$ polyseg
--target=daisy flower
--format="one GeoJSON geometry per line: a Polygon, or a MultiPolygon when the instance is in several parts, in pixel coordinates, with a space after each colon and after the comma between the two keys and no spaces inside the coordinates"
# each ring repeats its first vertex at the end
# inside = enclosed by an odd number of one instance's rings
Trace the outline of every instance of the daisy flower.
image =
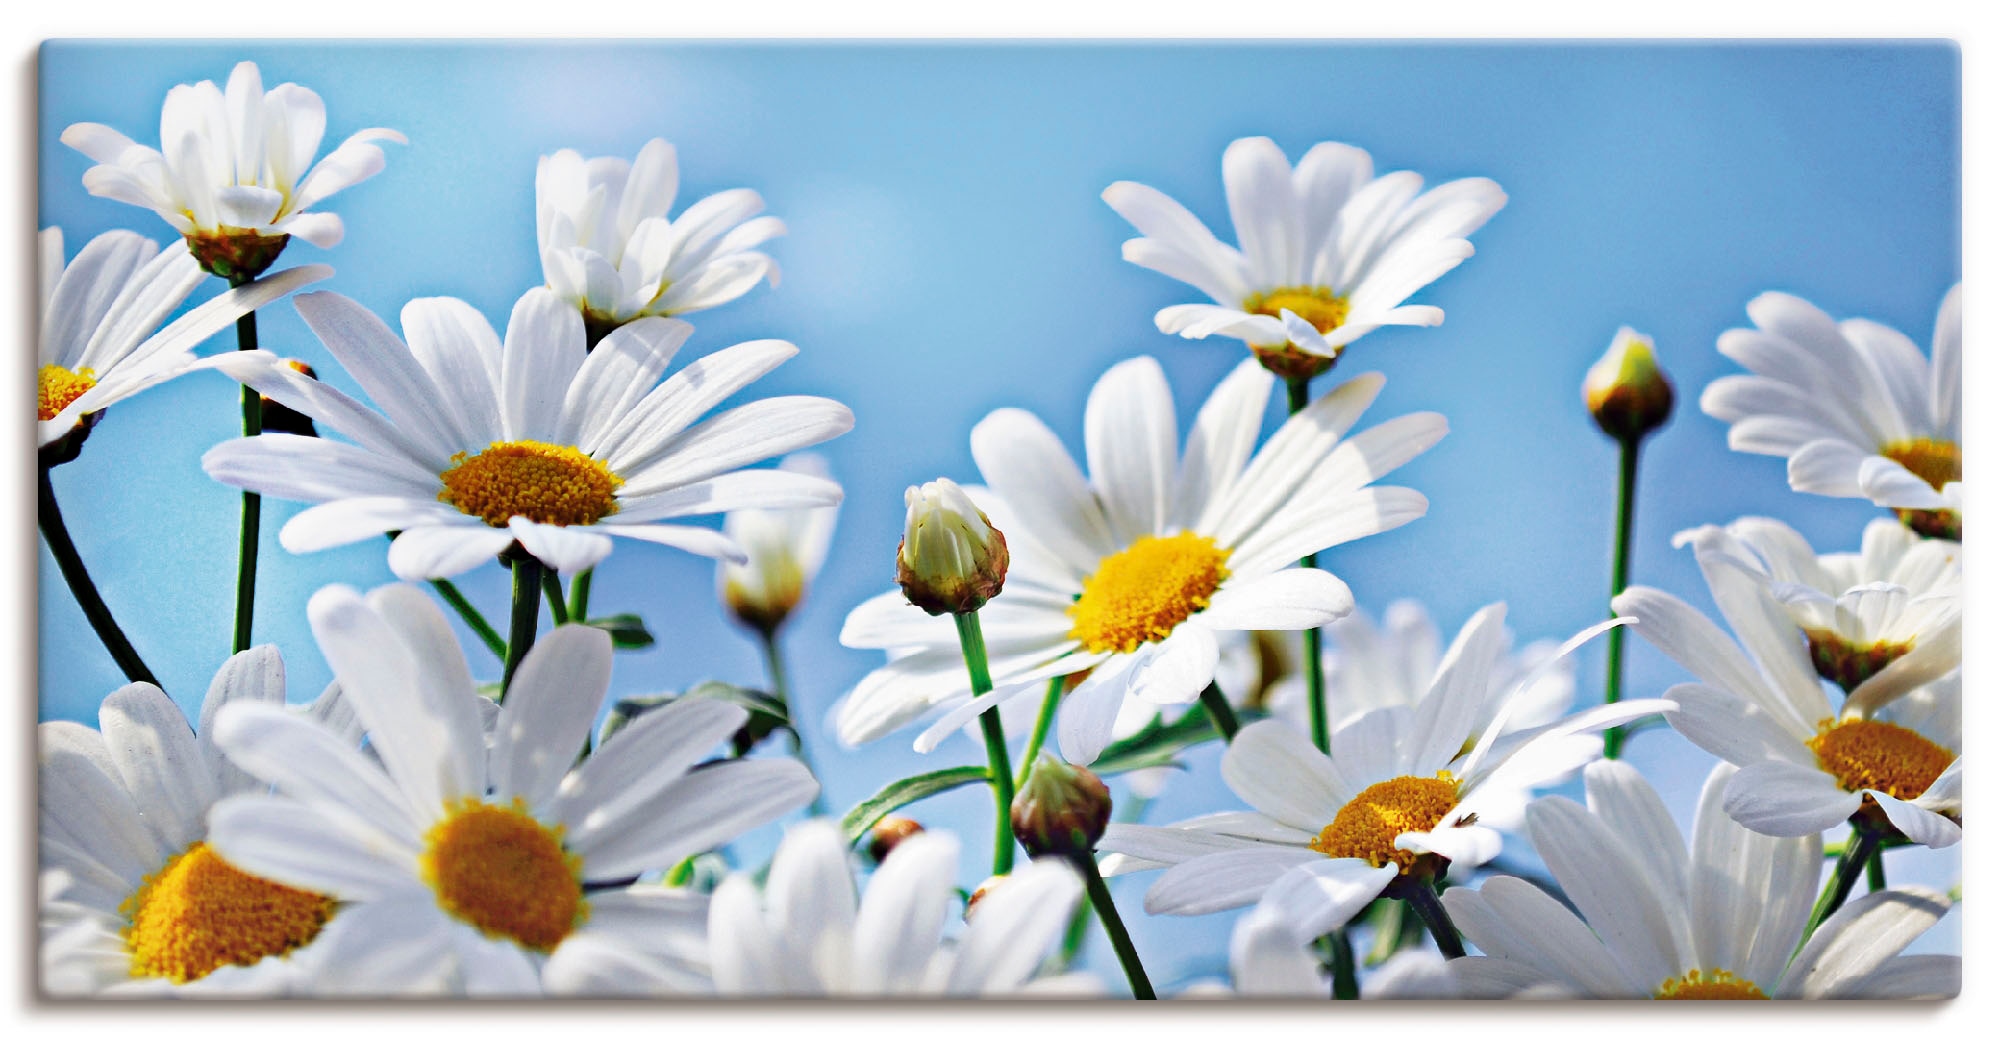
{"type": "Polygon", "coordinates": [[[1059,726],[1060,748],[1071,763],[1093,762],[1110,739],[1119,712],[1130,696],[1158,705],[1191,704],[1216,675],[1218,631],[1307,629],[1329,622],[1352,609],[1352,594],[1331,572],[1293,566],[1302,556],[1401,525],[1424,513],[1428,501],[1413,489],[1368,485],[1436,443],[1447,430],[1443,416],[1427,412],[1403,416],[1345,438],[1385,381],[1373,372],[1351,379],[1287,421],[1255,455],[1251,455],[1274,379],[1248,360],[1219,385],[1200,412],[1180,452],[1170,389],[1157,361],[1143,356],[1116,365],[1095,383],[1085,416],[1088,479],[1041,420],[1017,408],[992,412],[972,432],[972,452],[991,492],[988,513],[1006,537],[1012,559],[1003,591],[980,611],[996,692],[973,701],[953,623],[908,605],[900,591],[876,597],[850,613],[840,639],[850,647],[910,650],[865,678],[837,709],[838,736],[851,745],[878,737],[929,712],[954,707],[918,744],[924,751],[981,711],[1059,675],[1090,672],[1065,699],[1059,726]]]}
{"type": "Polygon", "coordinates": [[[1951,288],[1937,314],[1930,360],[1901,332],[1859,317],[1838,323],[1804,300],[1771,291],[1758,297],[1747,308],[1755,329],[1731,329],[1718,339],[1718,350],[1753,373],[1719,378],[1705,389],[1700,402],[1703,412],[1730,423],[1729,446],[1738,451],[1787,457],[1789,482],[1793,490],[1836,497],[1858,497],[1895,510],[1901,520],[1925,535],[1959,539],[1962,513],[1961,350],[1962,285],[1951,288]]]}
{"type": "Polygon", "coordinates": [[[413,585],[392,585],[363,596],[347,586],[322,589],[308,604],[313,634],[368,735],[380,763],[312,723],[255,704],[232,707],[219,715],[215,741],[234,763],[276,787],[280,796],[231,798],[211,812],[212,841],[223,855],[250,873],[334,899],[392,955],[432,962],[451,972],[452,989],[475,995],[688,991],[706,988],[705,897],[632,879],[728,841],[810,802],[818,786],[802,765],[782,758],[698,763],[745,722],[743,708],[716,700],[682,700],[644,714],[577,765],[609,686],[612,651],[607,633],[567,624],[538,640],[517,671],[489,736],[482,730],[474,682],[444,615],[413,585]]]}
{"type": "Polygon", "coordinates": [[[339,191],[380,173],[387,161],[375,141],[408,142],[397,131],[373,127],[354,134],[317,164],[312,163],[326,126],[325,107],[316,92],[289,82],[265,92],[257,65],[246,61],[235,66],[224,89],[209,81],[171,88],[162,107],[159,150],[142,146],[110,127],[95,123],[75,123],[63,131],[60,141],[99,163],[85,172],[83,182],[89,193],[152,210],[182,235],[203,269],[236,282],[258,275],[272,263],[293,235],[326,249],[339,244],[345,230],[339,216],[310,209],[339,191]]]}
{"type": "Polygon", "coordinates": [[[1226,246],[1183,206],[1154,188],[1122,180],[1104,191],[1103,199],[1143,235],[1123,244],[1124,259],[1199,288],[1214,302],[1168,306],[1155,316],[1158,329],[1191,339],[1222,335],[1244,341],[1272,371],[1289,378],[1307,377],[1327,369],[1345,346],[1381,325],[1440,325],[1444,312],[1435,306],[1404,305],[1408,297],[1474,254],[1468,237],[1505,204],[1507,195],[1489,178],[1454,180],[1421,194],[1422,176],[1406,171],[1376,176],[1370,154],[1351,145],[1325,141],[1312,147],[1294,169],[1271,139],[1260,137],[1232,141],[1223,156],[1223,177],[1238,247],[1226,246]]]}
{"type": "MultiPolygon", "coordinates": [[[[43,876],[41,970],[43,986],[51,995],[229,996],[332,993],[343,983],[365,982],[345,954],[326,955],[334,945],[352,949],[352,929],[329,898],[246,874],[216,853],[207,818],[209,807],[224,796],[261,790],[264,784],[223,759],[215,740],[216,717],[230,703],[258,703],[275,713],[285,713],[284,668],[276,648],[263,645],[233,656],[216,675],[204,701],[198,732],[158,686],[130,683],[103,700],[97,730],[63,720],[40,724],[40,862],[43,876]]],[[[339,696],[331,691],[312,706],[314,715],[331,719],[341,711],[339,696]]]]}
{"type": "Polygon", "coordinates": [[[1632,587],[1612,601],[1617,613],[1633,615],[1644,638],[1699,680],[1670,688],[1665,697],[1680,706],[1667,721],[1696,745],[1743,769],[1730,779],[1725,807],[1737,822],[1757,832],[1786,838],[1818,833],[1851,819],[1864,826],[1893,828],[1912,841],[1939,848],[1959,841],[1961,797],[1958,677],[1936,676],[1927,660],[1938,654],[1956,660],[1959,634],[1955,624],[1932,647],[1912,651],[1856,686],[1836,712],[1807,648],[1810,639],[1767,588],[1767,575],[1729,557],[1728,532],[1709,527],[1690,534],[1712,596],[1742,645],[1687,603],[1651,587],[1632,587]]]}
{"type": "MultiPolygon", "coordinates": [[[[748,560],[740,564],[725,560],[717,563],[717,594],[731,614],[758,631],[772,632],[798,607],[827,557],[838,512],[837,506],[782,509],[740,509],[726,514],[722,532],[742,549],[748,560]]],[[[785,459],[777,467],[779,471],[800,473],[826,481],[831,472],[822,457],[801,453],[785,459]]]]}
{"type": "Polygon", "coordinates": [[[89,429],[107,407],[198,366],[191,350],[239,318],[297,288],[331,275],[331,268],[316,265],[290,269],[218,295],[161,329],[160,324],[186,300],[203,276],[191,255],[179,250],[163,252],[157,244],[129,231],[110,231],[93,238],[65,265],[63,233],[50,227],[39,233],[41,304],[38,350],[38,448],[47,448],[80,429],[89,429]]]}
{"type": "Polygon", "coordinates": [[[944,939],[944,926],[958,904],[954,891],[959,855],[959,840],[948,832],[923,832],[900,841],[869,880],[866,894],[857,900],[847,845],[834,822],[819,820],[791,827],[774,857],[762,893],[748,875],[732,874],[714,891],[708,931],[717,993],[736,996],[867,997],[990,997],[1023,994],[1082,993],[1075,977],[1035,979],[1042,962],[1057,948],[1084,887],[1073,867],[1053,857],[1026,863],[978,900],[957,940],[944,939]]]}
{"type": "Polygon", "coordinates": [[[702,358],[654,385],[692,328],[664,317],[635,320],[587,350],[582,317],[547,289],[538,287],[516,302],[503,342],[477,310],[454,298],[415,299],[401,311],[408,345],[358,303],[330,292],[302,295],[295,306],[328,349],[383,410],[379,414],[261,350],[216,359],[216,365],[236,379],[354,442],[280,434],[226,441],[204,455],[204,469],[226,485],[313,505],[285,524],[279,542],[293,552],[315,551],[402,530],[387,552],[390,568],[404,580],[445,578],[466,571],[515,544],[559,573],[589,569],[610,553],[613,536],[668,545],[706,556],[747,561],[732,540],[714,530],[663,521],[737,509],[829,505],[841,499],[837,484],[799,472],[737,469],[851,429],[852,415],[844,405],[820,397],[776,397],[748,403],[696,424],[705,412],[798,352],[776,339],[743,343],[702,358]]]}
{"type": "Polygon", "coordinates": [[[645,143],[633,163],[614,157],[585,158],[568,148],[539,159],[536,177],[536,204],[539,251],[547,286],[583,314],[593,344],[611,329],[640,317],[678,315],[712,308],[734,300],[766,278],[775,286],[780,275],[773,259],[753,249],[787,230],[775,216],[756,217],[764,203],[756,191],[741,188],[718,192],[691,204],[677,220],[667,218],[679,188],[675,148],[657,137],[645,143]]]}
{"type": "MultiPolygon", "coordinates": [[[[1244,914],[1233,928],[1229,947],[1230,985],[1196,984],[1183,992],[1183,997],[1219,997],[1328,1000],[1332,979],[1318,958],[1273,909],[1258,908],[1244,914]]],[[[1415,949],[1404,949],[1391,956],[1378,968],[1361,979],[1359,994],[1363,1000],[1400,999],[1442,999],[1467,997],[1441,957],[1415,949]]]]}
{"type": "Polygon", "coordinates": [[[1884,890],[1853,901],[1826,920],[1800,949],[1800,936],[1810,916],[1824,859],[1818,834],[1787,838],[1758,835],[1735,824],[1723,806],[1734,767],[1719,763],[1703,789],[1689,846],[1661,800],[1635,769],[1619,761],[1599,761],[1584,770],[1589,809],[1566,799],[1546,798],[1529,807],[1530,837],[1577,913],[1526,881],[1501,875],[1478,887],[1449,889],[1442,897],[1453,920],[1487,956],[1456,960],[1446,967],[1468,985],[1492,994],[1530,985],[1558,985],[1569,997],[1674,999],[1937,998],[1957,995],[1962,964],[1959,956],[1898,954],[1950,909],[1950,898],[1914,887],[1884,890]]]}
{"type": "MultiPolygon", "coordinates": [[[[1522,799],[1522,790],[1561,781],[1602,750],[1587,734],[1673,708],[1663,700],[1634,700],[1598,707],[1501,739],[1509,711],[1505,705],[1468,750],[1465,732],[1486,706],[1489,675],[1504,651],[1502,610],[1490,609],[1455,643],[1440,671],[1441,687],[1412,707],[1397,705],[1368,712],[1332,732],[1329,753],[1319,752],[1302,732],[1282,721],[1268,719],[1244,726],[1222,754],[1223,782],[1254,810],[1207,816],[1185,826],[1110,825],[1098,848],[1126,855],[1126,869],[1167,868],[1146,894],[1145,907],[1151,913],[1201,915],[1259,902],[1287,920],[1300,944],[1338,928],[1398,882],[1427,883],[1443,859],[1461,874],[1499,854],[1501,833],[1486,823],[1486,814],[1522,799]]],[[[1562,656],[1619,621],[1609,621],[1586,630],[1563,645],[1562,656]]],[[[1532,687],[1533,675],[1513,686],[1509,700],[1532,687]]]]}

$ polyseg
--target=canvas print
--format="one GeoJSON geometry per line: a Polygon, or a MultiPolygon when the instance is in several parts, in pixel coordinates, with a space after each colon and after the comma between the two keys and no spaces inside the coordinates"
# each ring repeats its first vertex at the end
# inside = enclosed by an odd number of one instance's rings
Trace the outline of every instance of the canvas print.
{"type": "Polygon", "coordinates": [[[40,50],[38,420],[39,605],[37,983],[45,998],[1924,999],[1959,993],[1963,526],[1958,52],[1950,43],[51,42],[40,50]]]}

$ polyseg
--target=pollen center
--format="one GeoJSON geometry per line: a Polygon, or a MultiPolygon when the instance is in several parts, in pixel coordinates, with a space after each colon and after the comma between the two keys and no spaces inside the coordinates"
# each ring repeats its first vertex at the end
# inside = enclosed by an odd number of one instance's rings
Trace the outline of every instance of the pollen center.
{"type": "Polygon", "coordinates": [[[1960,445],[1954,442],[1922,438],[1884,443],[1880,449],[1880,455],[1902,465],[1912,473],[1940,491],[1946,483],[1962,481],[1962,453],[1960,445]]]}
{"type": "Polygon", "coordinates": [[[1737,976],[1727,970],[1690,970],[1686,975],[1668,978],[1652,997],[1659,1000],[1768,1000],[1769,996],[1764,993],[1753,983],[1737,976]]]}
{"type": "Polygon", "coordinates": [[[1914,641],[1859,643],[1853,642],[1832,631],[1814,629],[1806,632],[1809,653],[1815,669],[1821,676],[1838,684],[1844,690],[1850,692],[1914,648],[1914,641]]]}
{"type": "Polygon", "coordinates": [[[1900,800],[1911,800],[1923,794],[1951,763],[1954,755],[1918,733],[1891,723],[1855,718],[1838,724],[1823,722],[1820,734],[1806,741],[1806,747],[1814,753],[1822,770],[1835,777],[1845,791],[1876,790],[1900,800]]]}
{"type": "Polygon", "coordinates": [[[1448,772],[1440,772],[1436,778],[1398,777],[1369,786],[1340,809],[1333,821],[1308,843],[1309,848],[1333,858],[1359,858],[1376,867],[1394,860],[1406,874],[1416,862],[1416,853],[1394,847],[1396,838],[1407,832],[1429,832],[1458,804],[1458,786],[1448,772]]]}
{"type": "Polygon", "coordinates": [[[97,384],[95,371],[89,368],[71,369],[56,365],[44,365],[39,368],[38,389],[38,420],[45,421],[55,418],[67,406],[97,384]]]}
{"type": "Polygon", "coordinates": [[[1165,640],[1187,617],[1207,607],[1216,590],[1230,573],[1225,564],[1230,554],[1208,537],[1187,531],[1173,535],[1141,537],[1125,550],[1104,559],[1094,574],[1084,579],[1082,593],[1067,612],[1074,622],[1070,635],[1092,652],[1132,653],[1143,643],[1165,640]]]}
{"type": "Polygon", "coordinates": [[[445,486],[437,498],[495,527],[505,527],[512,516],[522,516],[542,524],[562,526],[592,524],[618,511],[615,493],[624,482],[603,463],[575,448],[527,440],[494,443],[474,456],[461,452],[452,457],[452,466],[439,477],[445,486]]]}
{"type": "Polygon", "coordinates": [[[1243,303],[1246,312],[1279,317],[1281,310],[1289,310],[1310,324],[1323,335],[1343,324],[1349,312],[1349,301],[1344,297],[1334,295],[1330,289],[1314,287],[1277,288],[1269,292],[1253,294],[1243,303]]]}
{"type": "Polygon", "coordinates": [[[446,817],[428,831],[420,864],[421,874],[444,910],[490,937],[510,939],[525,947],[542,952],[552,951],[589,914],[582,895],[581,858],[563,849],[563,827],[546,828],[529,815],[522,800],[506,807],[468,798],[447,808],[446,817]]]}
{"type": "Polygon", "coordinates": [[[178,984],[197,980],[224,966],[249,966],[268,956],[285,954],[311,941],[335,912],[334,900],[246,874],[223,861],[203,842],[196,842],[146,879],[120,909],[130,922],[123,931],[133,977],[164,977],[178,984]]]}

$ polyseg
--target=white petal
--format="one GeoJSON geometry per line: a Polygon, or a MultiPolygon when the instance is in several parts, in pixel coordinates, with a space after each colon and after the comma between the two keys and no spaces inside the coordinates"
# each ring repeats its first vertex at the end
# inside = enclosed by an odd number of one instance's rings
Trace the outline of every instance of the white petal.
{"type": "Polygon", "coordinates": [[[1861,807],[1862,793],[1843,793],[1828,774],[1787,762],[1766,762],[1746,767],[1731,780],[1725,806],[1731,818],[1755,832],[1788,837],[1816,835],[1844,821],[1861,807]]]}
{"type": "Polygon", "coordinates": [[[1303,831],[1316,832],[1330,823],[1353,794],[1336,772],[1336,765],[1293,727],[1279,720],[1269,719],[1244,726],[1224,751],[1220,775],[1232,791],[1264,815],[1303,831]]]}
{"type": "Polygon", "coordinates": [[[1397,865],[1390,861],[1376,868],[1357,858],[1323,858],[1289,869],[1276,879],[1260,899],[1257,912],[1272,912],[1283,918],[1296,939],[1305,943],[1348,923],[1382,893],[1397,874],[1397,865]]]}
{"type": "Polygon", "coordinates": [[[1873,893],[1848,903],[1821,925],[1798,953],[1773,995],[1779,998],[1814,998],[1877,969],[1943,917],[1953,905],[1947,896],[1918,888],[1897,888],[1873,893]]]}

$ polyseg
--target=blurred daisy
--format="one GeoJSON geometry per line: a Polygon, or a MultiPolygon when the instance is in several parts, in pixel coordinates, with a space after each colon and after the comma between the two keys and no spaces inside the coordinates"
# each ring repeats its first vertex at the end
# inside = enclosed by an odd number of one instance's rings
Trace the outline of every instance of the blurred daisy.
{"type": "Polygon", "coordinates": [[[1172,397],[1158,362],[1143,356],[1115,365],[1090,393],[1085,422],[1088,480],[1042,421],[1017,408],[994,411],[973,430],[972,452],[996,503],[987,513],[1006,536],[1012,560],[1003,591],[980,611],[996,692],[973,701],[953,622],[925,615],[895,591],[870,600],[851,612],[840,639],[851,648],[914,649],[866,677],[837,708],[838,733],[850,745],[878,737],[926,713],[955,706],[918,741],[924,751],[974,716],[1057,675],[1090,672],[1065,699],[1057,732],[1064,757],[1075,764],[1092,762],[1110,740],[1120,711],[1132,696],[1157,706],[1193,703],[1217,673],[1218,631],[1303,629],[1326,623],[1352,609],[1351,593],[1332,573],[1293,566],[1304,555],[1401,525],[1424,513],[1428,501],[1413,489],[1368,485],[1436,443],[1446,430],[1444,417],[1429,412],[1403,416],[1344,439],[1384,383],[1377,373],[1355,377],[1288,420],[1253,458],[1251,454],[1274,379],[1248,360],[1216,387],[1179,452],[1172,397]]]}
{"type": "Polygon", "coordinates": [[[311,207],[383,170],[386,160],[376,141],[408,142],[401,133],[376,127],[355,133],[317,164],[312,163],[326,126],[325,108],[317,93],[289,82],[265,92],[257,65],[246,61],[235,66],[224,89],[209,80],[170,89],[161,112],[161,150],[144,147],[106,125],[77,122],[63,131],[60,141],[98,162],[82,178],[89,193],[153,210],[183,236],[205,270],[240,283],[266,270],[294,234],[324,249],[339,244],[345,230],[337,214],[310,211],[311,207]]]}
{"type": "Polygon", "coordinates": [[[444,615],[413,585],[392,585],[363,596],[341,585],[318,591],[308,605],[313,634],[364,727],[380,764],[310,722],[254,705],[231,707],[218,717],[216,742],[235,764],[277,787],[280,796],[229,798],[212,811],[212,840],[220,852],[248,872],[331,898],[398,957],[416,957],[450,970],[453,989],[473,996],[698,991],[706,986],[705,898],[676,888],[630,883],[641,874],[718,846],[809,802],[818,786],[802,765],[782,758],[699,763],[741,726],[748,715],[737,705],[714,700],[682,700],[646,713],[577,765],[610,681],[610,636],[594,628],[567,624],[538,640],[517,671],[489,738],[482,729],[475,686],[444,615]]]}
{"type": "Polygon", "coordinates": [[[806,507],[836,503],[841,489],[828,480],[792,471],[740,470],[743,466],[842,434],[853,424],[847,407],[825,398],[796,396],[756,400],[695,424],[706,411],[797,353],[790,343],[765,339],[718,350],[654,385],[692,328],[683,322],[658,317],[632,322],[587,351],[581,316],[542,287],[517,301],[503,343],[482,315],[451,297],[413,300],[401,312],[408,345],[358,303],[333,293],[309,293],[295,302],[305,321],[382,409],[382,415],[261,350],[215,359],[224,372],[354,442],[279,434],[225,441],[204,455],[204,469],[223,483],[262,494],[316,504],[285,524],[279,541],[293,552],[315,551],[402,530],[387,552],[391,569],[404,580],[437,579],[465,572],[515,544],[563,574],[591,568],[610,552],[613,536],[664,544],[710,557],[746,560],[731,539],[711,529],[663,521],[744,508],[806,507]]]}
{"type": "MultiPolygon", "coordinates": [[[[725,560],[717,564],[717,594],[731,614],[755,630],[768,634],[775,631],[799,605],[826,558],[838,512],[835,506],[783,509],[742,509],[727,513],[722,532],[744,551],[748,561],[740,564],[725,560]]],[[[798,454],[785,459],[777,469],[830,481],[830,470],[823,459],[813,454],[798,454]]]]}
{"type": "Polygon", "coordinates": [[[733,874],[714,891],[708,931],[717,992],[724,995],[829,997],[880,996],[981,997],[1085,993],[1074,977],[1035,979],[1043,962],[1058,946],[1084,886],[1072,866],[1052,857],[1027,863],[978,900],[968,924],[954,941],[943,938],[946,921],[955,911],[959,843],[952,833],[924,832],[901,841],[869,879],[867,894],[857,899],[846,842],[831,821],[808,821],[791,828],[776,853],[762,893],[748,875],[733,874]]]}
{"type": "MultiPolygon", "coordinates": [[[[1521,790],[1560,782],[1601,751],[1601,742],[1586,734],[1672,708],[1662,700],[1633,700],[1586,710],[1554,723],[1500,738],[1509,713],[1505,705],[1468,751],[1464,732],[1486,707],[1489,674],[1503,653],[1503,609],[1489,608],[1456,641],[1441,670],[1440,687],[1414,707],[1390,706],[1364,714],[1332,732],[1330,752],[1320,753],[1303,733],[1280,720],[1263,720],[1243,727],[1222,753],[1221,778],[1254,810],[1207,816],[1187,826],[1110,825],[1098,848],[1126,856],[1120,870],[1166,867],[1145,896],[1147,912],[1186,915],[1213,913],[1259,902],[1288,922],[1300,944],[1345,924],[1401,878],[1426,883],[1443,862],[1462,873],[1495,857],[1501,849],[1501,834],[1486,823],[1486,814],[1521,800],[1521,790]]],[[[1562,656],[1610,626],[1607,621],[1566,642],[1562,656]]],[[[1515,685],[1509,699],[1532,686],[1532,676],[1515,685]]]]}
{"type": "Polygon", "coordinates": [[[1902,520],[1924,535],[1959,539],[1962,512],[1961,353],[1962,286],[1954,286],[1946,295],[1937,314],[1930,360],[1902,333],[1867,319],[1838,322],[1802,299],[1769,291],[1747,307],[1755,329],[1731,329],[1718,339],[1718,350],[1753,372],[1717,379],[1701,395],[1702,411],[1731,424],[1728,444],[1737,451],[1786,457],[1793,490],[1836,497],[1860,497],[1896,510],[1902,520]]]}
{"type": "MultiPolygon", "coordinates": [[[[216,717],[230,703],[253,702],[284,713],[285,673],[277,649],[261,645],[232,657],[216,675],[205,698],[198,733],[161,689],[147,683],[128,684],[102,701],[97,731],[66,720],[40,724],[41,977],[51,995],[227,996],[332,993],[343,983],[366,982],[351,966],[356,935],[330,898],[248,875],[220,857],[211,844],[207,811],[220,797],[261,790],[265,785],[223,759],[215,741],[216,717]]],[[[315,715],[331,719],[339,710],[339,697],[331,692],[312,707],[315,715]]]]}
{"type": "Polygon", "coordinates": [[[1938,998],[1957,995],[1962,967],[1959,956],[1898,954],[1950,910],[1950,898],[1916,888],[1887,889],[1850,902],[1823,923],[1800,949],[1800,936],[1810,916],[1824,859],[1818,834],[1783,839],[1758,835],[1736,825],[1722,806],[1734,767],[1719,763],[1705,785],[1695,819],[1692,845],[1687,846],[1665,805],[1635,769],[1621,762],[1601,760],[1584,771],[1589,809],[1560,798],[1543,799],[1529,808],[1530,837],[1576,912],[1528,882],[1502,875],[1473,888],[1446,890],[1443,899],[1453,920],[1486,955],[1448,963],[1449,971],[1481,990],[1555,984],[1574,997],[1671,999],[1938,998]]]}
{"type": "Polygon", "coordinates": [[[46,448],[81,428],[91,427],[105,408],[198,366],[191,350],[244,315],[298,288],[331,275],[332,269],[318,265],[294,268],[221,294],[161,329],[160,324],[185,301],[203,276],[192,256],[181,250],[162,251],[156,243],[128,231],[109,231],[90,240],[66,266],[62,230],[48,227],[39,233],[41,304],[38,353],[38,448],[46,448]]]}
{"type": "Polygon", "coordinates": [[[1181,205],[1152,187],[1123,180],[1106,189],[1102,198],[1144,235],[1123,244],[1124,259],[1187,283],[1207,293],[1214,303],[1172,305],[1155,315],[1159,330],[1193,339],[1219,334],[1244,341],[1273,372],[1292,379],[1323,372],[1347,344],[1383,325],[1438,325],[1444,314],[1438,307],[1404,305],[1408,297],[1474,254],[1469,236],[1505,204],[1507,195],[1490,179],[1466,177],[1421,193],[1422,177],[1407,171],[1377,176],[1367,151],[1334,141],[1316,144],[1293,169],[1275,142],[1258,136],[1236,140],[1224,151],[1223,178],[1239,247],[1226,246],[1181,205]]]}
{"type": "Polygon", "coordinates": [[[667,218],[679,186],[675,148],[657,137],[645,144],[632,164],[616,157],[585,158],[568,148],[539,159],[536,177],[536,202],[539,251],[547,286],[582,312],[593,345],[613,328],[643,316],[673,316],[712,308],[738,298],[767,277],[774,286],[780,275],[773,259],[753,249],[787,230],[775,216],[756,217],[764,202],[755,191],[738,188],[709,195],[689,206],[677,220],[667,218]]]}
{"type": "MultiPolygon", "coordinates": [[[[1290,925],[1273,910],[1259,907],[1240,917],[1232,932],[1229,951],[1230,985],[1195,984],[1183,992],[1183,997],[1219,997],[1327,1000],[1331,991],[1331,977],[1314,953],[1296,937],[1290,925]]],[[[1462,990],[1442,959],[1435,954],[1407,948],[1394,954],[1377,969],[1361,978],[1359,994],[1362,999],[1442,999],[1480,996],[1462,990]]]]}

